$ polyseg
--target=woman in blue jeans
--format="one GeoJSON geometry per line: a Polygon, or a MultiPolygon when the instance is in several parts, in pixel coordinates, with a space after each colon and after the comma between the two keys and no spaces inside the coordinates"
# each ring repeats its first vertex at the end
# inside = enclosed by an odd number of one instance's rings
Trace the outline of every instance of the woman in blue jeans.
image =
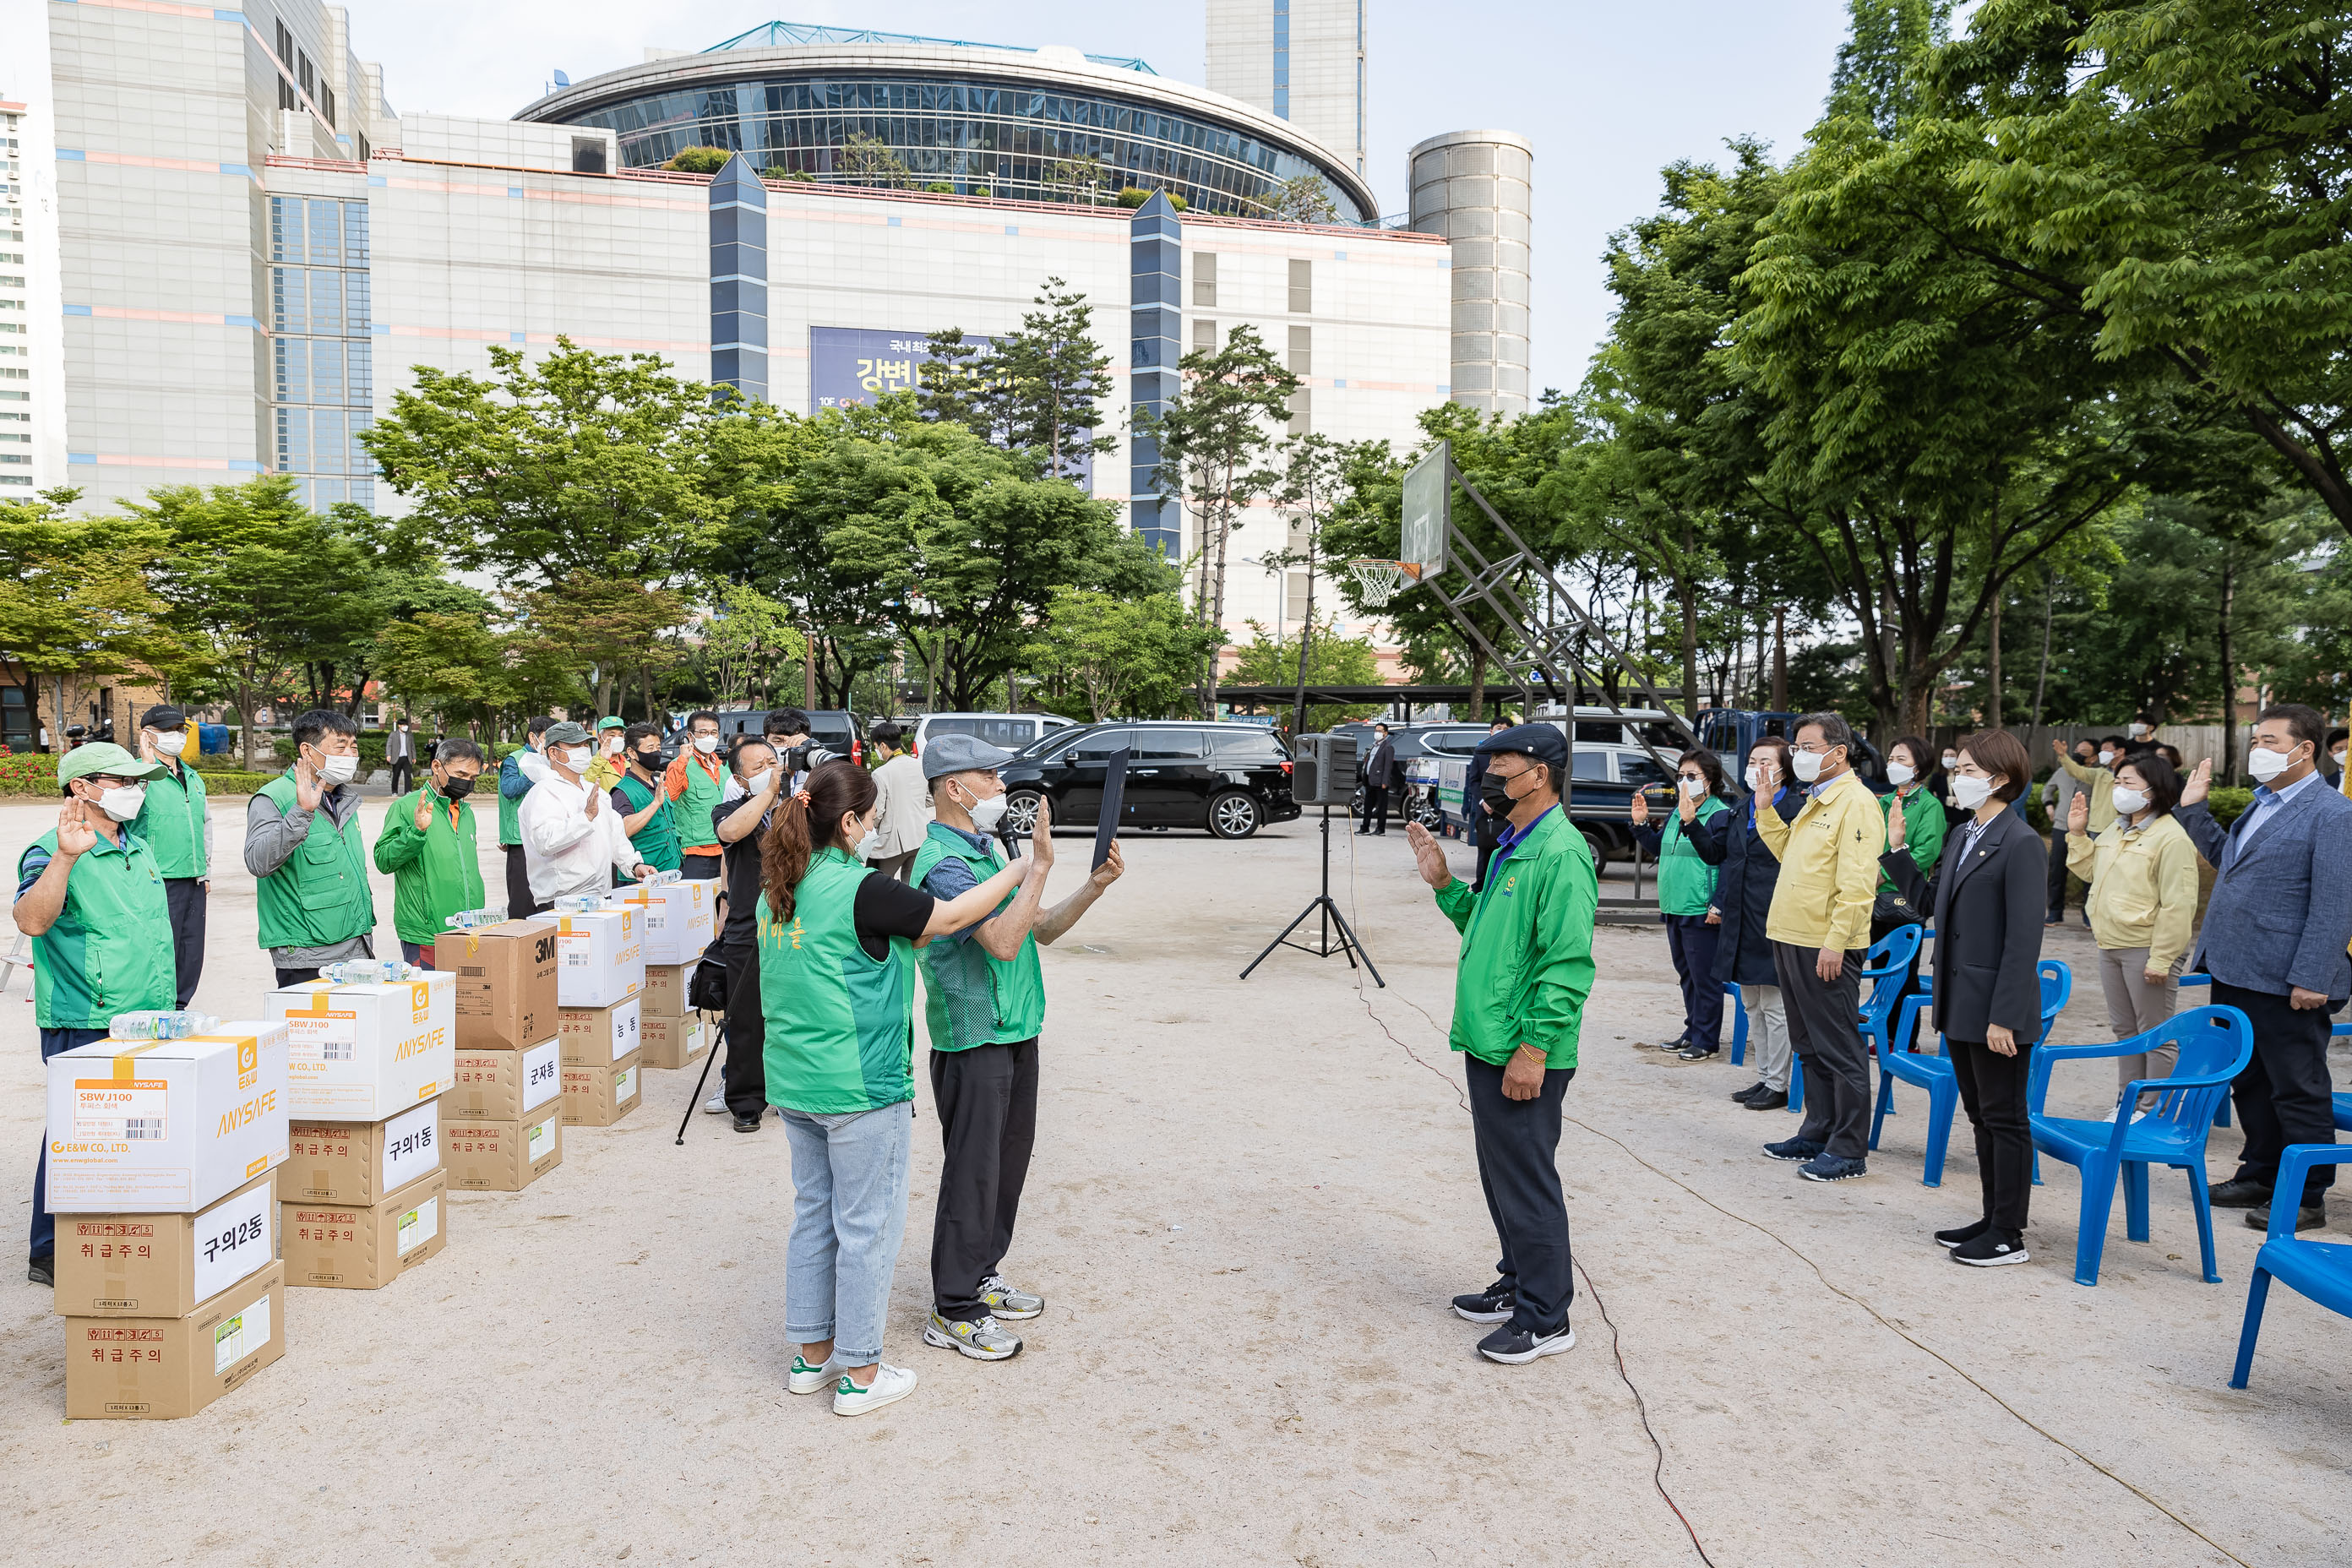
{"type": "Polygon", "coordinates": [[[878,826],[878,790],[863,766],[842,759],[818,766],[779,810],[761,847],[763,879],[756,925],[767,1095],[782,1110],[791,1151],[796,1210],[786,1258],[786,1331],[799,1344],[788,1384],[796,1394],[832,1389],[835,1415],[857,1415],[907,1396],[918,1382],[914,1372],[880,1362],[887,1295],[905,1226],[912,1112],[913,946],[984,920],[1036,865],[1025,857],[963,895],[944,902],[863,864],[878,826]]]}

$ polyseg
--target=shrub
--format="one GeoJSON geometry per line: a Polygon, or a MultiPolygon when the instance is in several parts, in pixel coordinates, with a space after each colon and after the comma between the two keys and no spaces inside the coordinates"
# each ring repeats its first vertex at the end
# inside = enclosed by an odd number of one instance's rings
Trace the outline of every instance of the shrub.
{"type": "Polygon", "coordinates": [[[955,194],[954,186],[949,182],[933,182],[927,184],[924,188],[927,192],[938,194],[955,194]]]}
{"type": "Polygon", "coordinates": [[[979,185],[971,188],[970,194],[975,197],[985,198],[992,198],[992,189],[985,185],[979,185]]]}
{"type": "Polygon", "coordinates": [[[662,166],[665,170],[693,174],[714,174],[725,166],[732,154],[727,149],[706,146],[694,146],[684,149],[662,166]]]}
{"type": "MultiPolygon", "coordinates": [[[[1149,200],[1153,191],[1129,185],[1121,189],[1118,195],[1118,202],[1120,206],[1130,209],[1139,208],[1149,200]]],[[[1180,213],[1188,210],[1188,204],[1183,197],[1173,193],[1164,193],[1174,210],[1180,213]]]]}

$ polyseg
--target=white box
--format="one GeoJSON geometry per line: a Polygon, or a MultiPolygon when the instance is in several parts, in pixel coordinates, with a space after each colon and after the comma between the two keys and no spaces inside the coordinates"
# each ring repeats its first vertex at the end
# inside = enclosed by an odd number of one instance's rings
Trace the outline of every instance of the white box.
{"type": "Polygon", "coordinates": [[[714,879],[693,879],[661,885],[635,887],[627,890],[622,902],[640,917],[645,962],[648,963],[680,964],[695,963],[714,937],[715,894],[719,883],[714,879]]]}
{"type": "Polygon", "coordinates": [[[169,1041],[103,1040],[58,1054],[47,1060],[48,1207],[54,1213],[184,1213],[200,1211],[286,1160],[288,1149],[289,1033],[281,1024],[255,1021],[226,1024],[208,1036],[169,1041]]]}
{"type": "Polygon", "coordinates": [[[268,993],[268,1010],[289,1026],[289,1110],[297,1119],[371,1122],[385,1120],[440,1093],[455,1078],[455,974],[427,971],[405,981],[339,985],[322,979],[268,993]]]}
{"type": "Polygon", "coordinates": [[[641,908],[625,906],[597,910],[558,914],[557,1000],[559,1007],[607,1007],[639,994],[644,986],[646,963],[641,908]]]}

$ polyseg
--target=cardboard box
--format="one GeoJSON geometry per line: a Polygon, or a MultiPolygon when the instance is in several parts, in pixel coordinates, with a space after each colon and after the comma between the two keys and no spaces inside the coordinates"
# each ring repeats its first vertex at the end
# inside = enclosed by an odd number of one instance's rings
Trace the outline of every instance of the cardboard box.
{"type": "Polygon", "coordinates": [[[439,972],[422,972],[409,980],[339,985],[323,979],[270,992],[267,998],[269,1016],[284,1019],[289,1030],[289,1110],[296,1120],[380,1122],[440,1093],[454,1077],[456,975],[439,972]]]}
{"type": "Polygon", "coordinates": [[[640,1038],[643,1065],[667,1069],[682,1068],[698,1058],[709,1048],[710,1037],[709,1027],[698,1015],[682,1018],[647,1016],[641,1020],[640,1038]]]}
{"type": "Polygon", "coordinates": [[[632,1057],[621,1063],[607,1066],[566,1064],[562,1070],[562,1109],[564,1121],[570,1125],[607,1126],[616,1122],[639,1104],[642,1089],[639,1058],[632,1057]]]}
{"type": "Polygon", "coordinates": [[[281,1203],[280,1241],[288,1284],[347,1289],[380,1289],[443,1250],[446,1235],[446,1173],[438,1168],[372,1205],[333,1205],[302,1202],[281,1203]]]}
{"type": "Polygon", "coordinates": [[[278,1024],[254,1021],[225,1024],[213,1035],[171,1041],[103,1040],[58,1054],[47,1061],[47,1204],[52,1213],[141,1214],[201,1212],[283,1161],[288,1148],[289,1035],[278,1024]]]}
{"type": "Polygon", "coordinates": [[[54,1270],[56,1310],[63,1316],[170,1319],[184,1316],[277,1259],[275,1177],[266,1173],[199,1215],[164,1214],[58,1216],[54,1270]]]}
{"type": "Polygon", "coordinates": [[[640,998],[633,996],[610,1007],[558,1009],[561,1056],[564,1066],[609,1066],[618,1063],[638,1049],[640,1028],[640,998]]]}
{"type": "Polygon", "coordinates": [[[277,1195],[279,1200],[369,1206],[441,1166],[443,1161],[438,1131],[440,1104],[437,1099],[375,1124],[298,1121],[289,1129],[289,1154],[278,1174],[277,1195]]]}
{"type": "Polygon", "coordinates": [[[551,1103],[539,1114],[526,1121],[453,1121],[444,1127],[445,1169],[452,1190],[518,1192],[561,1163],[563,1113],[561,1103],[551,1103]]]}
{"type": "Polygon", "coordinates": [[[460,1049],[525,1049],[552,1036],[558,961],[555,922],[547,919],[509,921],[469,931],[444,932],[435,943],[434,968],[456,976],[456,1043],[460,1049]]]}
{"type": "Polygon", "coordinates": [[[688,1016],[695,1011],[688,1004],[687,988],[694,966],[690,964],[647,964],[645,987],[641,998],[643,1018],[688,1016]]]}
{"type": "Polygon", "coordinates": [[[169,1419],[193,1415],[282,1357],[284,1349],[284,1266],[276,1260],[181,1317],[163,1318],[67,1317],[66,1416],[69,1419],[169,1419]]]}
{"type": "Polygon", "coordinates": [[[556,915],[558,960],[557,1007],[605,1007],[637,995],[644,988],[646,964],[642,937],[642,910],[625,905],[596,910],[556,915]]]}
{"type": "Polygon", "coordinates": [[[625,890],[623,902],[640,914],[643,947],[647,964],[680,965],[694,962],[713,939],[716,896],[719,884],[714,879],[682,880],[656,886],[634,886],[625,890]]]}
{"type": "Polygon", "coordinates": [[[505,1121],[522,1120],[560,1095],[561,1042],[552,1037],[527,1050],[458,1051],[454,1087],[440,1097],[445,1118],[505,1121]]]}

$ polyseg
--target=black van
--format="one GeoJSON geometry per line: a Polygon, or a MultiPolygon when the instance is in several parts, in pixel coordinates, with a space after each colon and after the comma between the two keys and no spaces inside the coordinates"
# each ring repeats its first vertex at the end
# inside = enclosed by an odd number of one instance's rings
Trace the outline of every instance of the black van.
{"type": "Polygon", "coordinates": [[[1117,751],[1130,750],[1120,826],[1204,829],[1220,838],[1244,839],[1268,823],[1292,820],[1301,816],[1292,794],[1292,762],[1284,742],[1269,729],[1255,725],[1189,721],[1150,721],[1097,724],[1054,731],[1034,742],[1001,769],[1008,797],[1003,824],[1008,832],[1024,836],[1033,828],[1039,800],[1048,801],[1055,826],[1092,827],[1098,825],[1108,758],[1117,751]]]}

